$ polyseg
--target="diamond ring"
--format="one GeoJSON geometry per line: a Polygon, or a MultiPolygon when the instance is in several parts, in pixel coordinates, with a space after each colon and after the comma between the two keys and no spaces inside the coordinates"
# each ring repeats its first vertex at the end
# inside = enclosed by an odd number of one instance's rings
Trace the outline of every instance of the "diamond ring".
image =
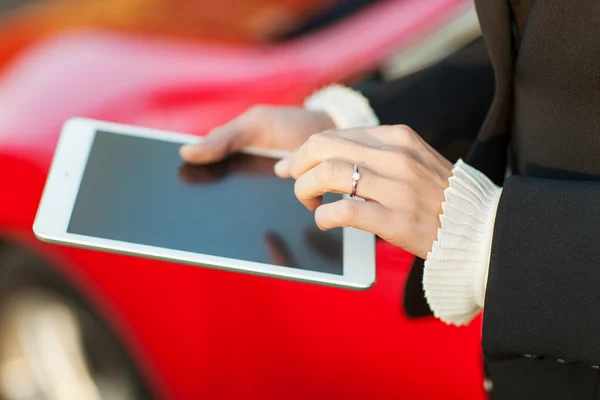
{"type": "Polygon", "coordinates": [[[356,195],[357,190],[357,186],[361,178],[361,175],[359,171],[359,167],[356,165],[354,165],[354,170],[352,176],[353,181],[352,182],[352,191],[350,195],[350,197],[355,197],[356,195]]]}

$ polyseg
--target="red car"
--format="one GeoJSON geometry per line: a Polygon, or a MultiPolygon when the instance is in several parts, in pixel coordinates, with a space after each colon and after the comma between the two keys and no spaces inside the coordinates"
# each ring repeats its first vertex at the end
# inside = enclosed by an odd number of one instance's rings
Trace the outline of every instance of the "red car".
{"type": "Polygon", "coordinates": [[[483,399],[479,322],[464,328],[449,327],[432,318],[413,320],[404,315],[401,302],[404,284],[413,256],[381,241],[377,245],[377,283],[372,290],[357,292],[39,243],[33,236],[32,225],[60,128],[65,119],[80,116],[170,130],[203,134],[256,103],[300,104],[304,97],[329,82],[348,82],[375,72],[400,50],[407,63],[399,68],[410,69],[420,53],[449,35],[448,25],[468,26],[473,11],[464,0],[402,0],[373,3],[359,12],[298,37],[267,45],[231,46],[193,43],[98,31],[76,31],[40,42],[13,59],[0,74],[0,399],[308,399],[483,399]],[[438,32],[437,41],[430,40],[432,32],[438,32]]]}

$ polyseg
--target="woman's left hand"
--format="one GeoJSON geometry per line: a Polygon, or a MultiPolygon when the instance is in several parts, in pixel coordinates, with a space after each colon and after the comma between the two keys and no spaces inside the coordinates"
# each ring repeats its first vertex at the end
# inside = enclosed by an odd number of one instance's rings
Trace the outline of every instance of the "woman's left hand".
{"type": "Polygon", "coordinates": [[[367,231],[424,259],[430,251],[440,225],[439,215],[453,165],[431,147],[409,127],[399,125],[323,132],[313,135],[297,150],[277,164],[275,171],[282,178],[292,177],[296,179],[295,194],[308,209],[315,211],[315,219],[319,229],[326,230],[338,227],[352,227],[367,231]],[[358,166],[361,177],[356,188],[356,195],[365,200],[345,199],[322,205],[322,195],[328,192],[350,194],[352,190],[354,165],[358,166]]]}

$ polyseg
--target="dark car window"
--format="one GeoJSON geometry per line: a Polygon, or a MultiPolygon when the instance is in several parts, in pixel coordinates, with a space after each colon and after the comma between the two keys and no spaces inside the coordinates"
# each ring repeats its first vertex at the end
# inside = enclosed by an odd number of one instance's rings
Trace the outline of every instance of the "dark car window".
{"type": "Polygon", "coordinates": [[[342,0],[327,8],[314,17],[309,19],[299,26],[285,33],[278,38],[281,41],[295,38],[316,31],[357,13],[370,5],[380,2],[382,0],[342,0]]]}

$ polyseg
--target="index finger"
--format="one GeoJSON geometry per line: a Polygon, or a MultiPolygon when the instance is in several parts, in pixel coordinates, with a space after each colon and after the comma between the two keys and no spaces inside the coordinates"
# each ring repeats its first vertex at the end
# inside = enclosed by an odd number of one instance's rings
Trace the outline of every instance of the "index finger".
{"type": "Polygon", "coordinates": [[[248,128],[241,124],[239,120],[234,120],[227,124],[212,131],[201,141],[197,143],[185,145],[180,149],[180,156],[187,162],[195,164],[203,164],[217,162],[226,158],[229,154],[242,148],[250,141],[250,133],[248,128]]]}
{"type": "MultiPolygon", "coordinates": [[[[325,160],[330,159],[342,160],[362,165],[369,164],[373,157],[373,152],[375,149],[369,146],[349,139],[334,133],[324,132],[312,136],[296,151],[286,159],[284,167],[288,168],[291,176],[296,179],[325,160]]],[[[280,165],[279,169],[284,169],[280,165]]]]}

